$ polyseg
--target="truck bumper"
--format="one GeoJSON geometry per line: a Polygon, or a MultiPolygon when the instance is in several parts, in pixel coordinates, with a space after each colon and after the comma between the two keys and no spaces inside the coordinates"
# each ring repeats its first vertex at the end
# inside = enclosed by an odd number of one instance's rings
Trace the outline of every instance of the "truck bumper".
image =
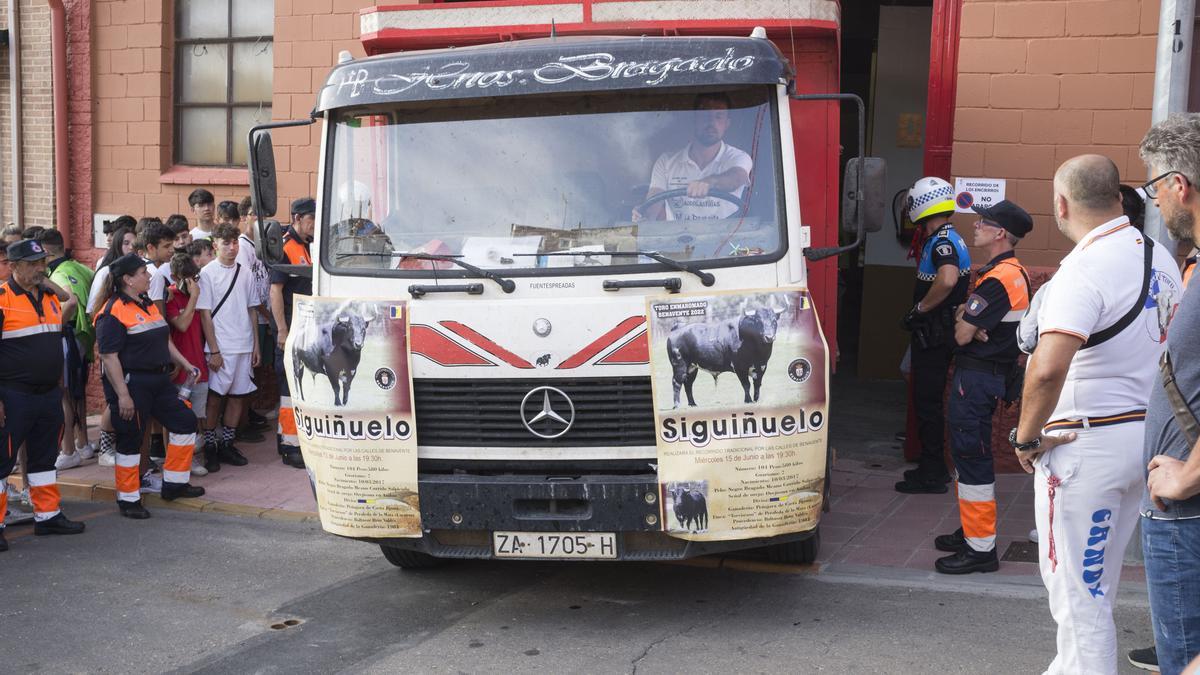
{"type": "Polygon", "coordinates": [[[714,542],[693,542],[669,536],[661,530],[658,484],[655,474],[628,475],[550,476],[500,476],[421,474],[418,481],[424,533],[421,538],[373,538],[367,540],[387,546],[423,552],[439,558],[494,558],[492,540],[493,531],[542,532],[616,532],[618,560],[671,560],[808,539],[816,529],[774,537],[714,542]]]}

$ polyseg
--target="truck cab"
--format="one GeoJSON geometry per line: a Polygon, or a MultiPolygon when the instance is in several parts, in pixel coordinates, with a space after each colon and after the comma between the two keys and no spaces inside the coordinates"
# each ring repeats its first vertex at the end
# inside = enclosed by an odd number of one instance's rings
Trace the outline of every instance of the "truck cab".
{"type": "MultiPolygon", "coordinates": [[[[379,544],[391,562],[421,568],[443,558],[676,559],[733,549],[764,548],[773,559],[812,562],[819,546],[817,522],[828,493],[828,350],[809,288],[808,263],[842,249],[814,249],[802,216],[792,115],[795,73],[772,42],[760,37],[587,37],[538,39],[343,60],[330,74],[309,121],[257,126],[250,134],[252,188],[260,216],[274,215],[276,201],[270,128],[319,121],[323,125],[311,270],[284,264],[279,223],[262,221],[262,257],[283,272],[312,275],[314,300],[341,302],[333,314],[296,310],[297,321],[325,315],[325,328],[292,329],[287,353],[333,354],[347,314],[364,314],[366,327],[389,315],[405,322],[379,334],[379,344],[402,345],[397,367],[375,368],[361,339],[352,363],[324,386],[300,357],[286,358],[302,446],[327,531],[379,544]],[[311,420],[376,411],[379,405],[403,408],[415,457],[401,503],[419,513],[419,524],[397,529],[340,527],[325,512],[345,484],[373,474],[354,463],[355,442],[333,443],[340,460],[310,461],[311,420]],[[781,428],[790,431],[765,432],[768,416],[781,428]],[[710,479],[702,464],[720,465],[710,479]],[[766,514],[785,505],[790,516],[766,514]]],[[[865,198],[861,159],[852,169],[855,200],[865,198]]],[[[388,498],[367,498],[354,507],[363,519],[388,498]]]]}

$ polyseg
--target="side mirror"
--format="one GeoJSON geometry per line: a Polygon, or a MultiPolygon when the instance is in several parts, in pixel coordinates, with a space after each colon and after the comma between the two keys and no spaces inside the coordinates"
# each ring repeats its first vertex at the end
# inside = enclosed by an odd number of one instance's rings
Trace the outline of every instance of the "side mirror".
{"type": "Polygon", "coordinates": [[[272,139],[269,131],[251,129],[249,136],[248,166],[250,175],[250,185],[256,213],[259,218],[271,218],[277,214],[277,194],[276,175],[272,139]]]}
{"type": "Polygon", "coordinates": [[[885,192],[887,179],[886,162],[880,157],[866,157],[862,159],[862,182],[859,184],[859,157],[848,159],[843,180],[842,219],[842,229],[849,232],[857,232],[858,209],[863,208],[863,227],[866,232],[876,232],[882,229],[887,211],[885,192]]]}
{"type": "Polygon", "coordinates": [[[284,261],[284,233],[282,225],[276,220],[266,220],[258,219],[259,233],[259,256],[267,265],[272,266],[278,265],[284,261]]]}

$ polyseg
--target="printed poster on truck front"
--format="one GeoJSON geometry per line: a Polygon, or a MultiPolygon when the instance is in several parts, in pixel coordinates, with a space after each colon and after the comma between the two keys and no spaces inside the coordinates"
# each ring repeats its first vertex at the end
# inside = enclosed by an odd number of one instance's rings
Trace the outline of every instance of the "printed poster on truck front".
{"type": "Polygon", "coordinates": [[[333,534],[358,537],[417,537],[421,535],[417,471],[417,450],[409,360],[407,304],[397,301],[295,296],[292,327],[285,347],[285,365],[303,458],[315,488],[322,528],[333,534]]]}
{"type": "Polygon", "coordinates": [[[647,305],[663,529],[670,535],[691,540],[723,540],[762,537],[811,530],[817,525],[823,498],[827,442],[828,378],[826,345],[808,291],[800,289],[774,289],[704,295],[674,295],[649,299],[647,305]]]}

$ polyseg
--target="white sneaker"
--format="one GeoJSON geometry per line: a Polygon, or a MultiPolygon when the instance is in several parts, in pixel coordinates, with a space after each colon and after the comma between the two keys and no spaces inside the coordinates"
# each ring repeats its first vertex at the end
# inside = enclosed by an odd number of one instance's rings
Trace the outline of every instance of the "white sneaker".
{"type": "Polygon", "coordinates": [[[89,460],[95,457],[96,451],[95,446],[90,442],[86,442],[83,446],[76,445],[75,450],[81,460],[89,460]]]}
{"type": "Polygon", "coordinates": [[[1039,539],[1038,536],[1038,532],[1035,527],[1029,532],[1028,537],[1029,541],[1033,543],[1038,543],[1039,539]]]}
{"type": "Polygon", "coordinates": [[[192,465],[190,469],[191,475],[198,477],[202,477],[208,475],[208,470],[203,465],[202,460],[198,457],[194,457],[192,465]]]}
{"type": "Polygon", "coordinates": [[[77,467],[82,464],[82,460],[78,451],[67,454],[59,453],[55,461],[55,469],[59,471],[77,467]]]}
{"type": "Polygon", "coordinates": [[[98,463],[100,466],[111,467],[115,466],[115,451],[101,451],[98,455],[98,463]]]}
{"type": "Polygon", "coordinates": [[[162,489],[162,474],[152,468],[147,470],[141,477],[141,484],[139,492],[143,494],[152,493],[161,493],[162,489]]]}

